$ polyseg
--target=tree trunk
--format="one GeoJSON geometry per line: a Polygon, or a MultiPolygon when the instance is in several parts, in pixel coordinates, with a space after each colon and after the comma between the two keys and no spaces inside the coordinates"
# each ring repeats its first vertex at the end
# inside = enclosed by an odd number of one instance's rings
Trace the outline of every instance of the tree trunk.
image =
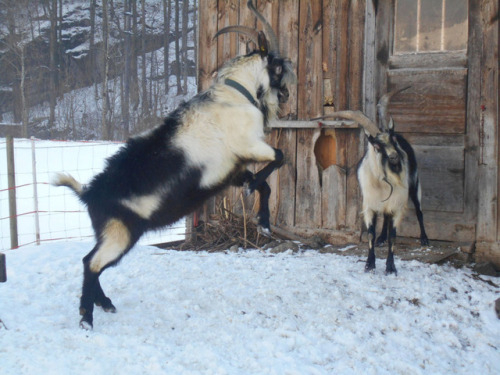
{"type": "Polygon", "coordinates": [[[21,75],[20,90],[21,100],[22,122],[22,137],[28,138],[28,106],[26,101],[25,88],[26,67],[25,66],[25,47],[23,44],[20,48],[20,52],[21,56],[20,55],[21,65],[21,75]]]}
{"type": "Polygon", "coordinates": [[[123,77],[123,95],[122,110],[124,137],[128,138],[130,131],[130,102],[131,60],[132,59],[131,52],[131,0],[125,0],[124,5],[124,30],[125,58],[125,67],[123,77]]]}
{"type": "Polygon", "coordinates": [[[142,117],[145,118],[149,116],[149,110],[147,84],[147,78],[146,51],[145,38],[146,34],[145,8],[145,0],[141,0],[141,41],[142,39],[141,48],[141,77],[142,83],[141,81],[142,89],[142,117]]]}
{"type": "Polygon", "coordinates": [[[97,101],[98,95],[98,88],[97,84],[98,82],[98,78],[96,62],[95,39],[95,19],[96,11],[95,13],[96,5],[96,0],[91,0],[90,5],[90,34],[89,47],[90,69],[91,83],[93,83],[95,88],[94,93],[97,101]]]}
{"type": "Polygon", "coordinates": [[[111,139],[110,128],[107,120],[108,104],[108,87],[109,53],[108,41],[109,37],[108,20],[108,8],[107,4],[108,0],[102,0],[103,16],[103,26],[102,24],[103,32],[103,49],[104,77],[102,85],[102,137],[105,141],[111,139]]]}
{"type": "Polygon", "coordinates": [[[57,47],[56,49],[57,39],[57,0],[52,0],[50,10],[50,27],[49,50],[50,57],[49,58],[50,83],[49,84],[49,105],[50,109],[49,120],[49,129],[53,128],[55,121],[55,111],[57,96],[57,87],[56,80],[57,76],[56,59],[57,47]]]}
{"type": "Polygon", "coordinates": [[[164,36],[163,40],[164,44],[164,70],[165,90],[165,94],[168,94],[169,90],[170,65],[169,58],[170,33],[171,3],[171,1],[167,0],[163,0],[163,5],[164,27],[164,36]]]}
{"type": "Polygon", "coordinates": [[[180,72],[181,74],[181,58],[180,54],[179,31],[180,33],[179,26],[179,20],[180,14],[179,3],[177,0],[175,3],[175,43],[176,65],[176,73],[175,71],[176,76],[177,88],[177,95],[180,95],[182,92],[181,77],[180,72]]]}
{"type": "Polygon", "coordinates": [[[183,84],[183,94],[185,95],[187,94],[187,90],[188,56],[187,40],[188,28],[188,20],[189,0],[183,0],[182,21],[182,57],[181,68],[183,84]]]}

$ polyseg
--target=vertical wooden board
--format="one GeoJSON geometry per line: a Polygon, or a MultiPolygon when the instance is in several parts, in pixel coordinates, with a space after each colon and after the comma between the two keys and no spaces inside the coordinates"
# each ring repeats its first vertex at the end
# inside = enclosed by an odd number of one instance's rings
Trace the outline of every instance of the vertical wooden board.
{"type": "Polygon", "coordinates": [[[348,42],[349,44],[348,35],[349,28],[348,19],[348,13],[349,1],[343,0],[335,0],[336,4],[335,17],[336,15],[335,23],[336,21],[335,33],[336,53],[335,57],[336,61],[336,74],[335,87],[336,93],[334,100],[335,110],[341,110],[348,109],[348,70],[348,42]]]}
{"type": "MultiPolygon", "coordinates": [[[[217,28],[220,30],[224,27],[237,24],[238,20],[238,7],[239,3],[238,0],[218,0],[218,24],[217,28]]],[[[217,47],[218,55],[218,63],[220,67],[227,61],[237,55],[237,33],[228,33],[218,37],[218,43],[217,47]]],[[[212,34],[212,36],[216,34],[212,34]]]]}
{"type": "Polygon", "coordinates": [[[347,152],[346,158],[347,165],[346,188],[346,227],[351,230],[356,230],[360,228],[360,221],[361,200],[357,178],[357,166],[361,157],[362,153],[360,149],[360,141],[359,143],[360,134],[359,130],[349,129],[351,130],[346,130],[347,134],[346,136],[347,152]]]}
{"type": "Polygon", "coordinates": [[[348,78],[349,89],[347,93],[348,97],[348,103],[349,109],[354,110],[362,109],[362,102],[363,94],[362,90],[363,80],[363,53],[364,41],[365,9],[366,5],[365,0],[350,0],[349,17],[349,39],[348,43],[349,47],[349,58],[348,67],[349,71],[348,78]]]}
{"type": "Polygon", "coordinates": [[[333,165],[322,172],[322,192],[321,196],[322,228],[340,230],[345,228],[346,196],[346,177],[345,170],[337,165],[333,165]]]}
{"type": "Polygon", "coordinates": [[[322,115],[322,90],[323,86],[322,75],[322,33],[321,29],[322,15],[322,3],[317,1],[307,0],[300,0],[299,19],[299,51],[298,76],[298,119],[308,119],[322,115]]]}
{"type": "Polygon", "coordinates": [[[480,125],[484,135],[481,140],[480,161],[480,180],[481,192],[479,196],[478,239],[488,241],[495,241],[498,237],[497,233],[499,216],[498,209],[498,188],[497,184],[498,178],[498,130],[498,89],[497,85],[498,79],[498,52],[496,48],[498,44],[498,23],[499,5],[497,1],[487,2],[481,6],[482,34],[482,42],[483,46],[481,60],[481,104],[480,125]]]}
{"type": "MultiPolygon", "coordinates": [[[[299,3],[295,0],[284,0],[279,2],[280,6],[279,11],[279,28],[278,35],[281,51],[286,57],[290,58],[295,69],[295,72],[298,77],[297,66],[298,68],[299,44],[299,3]]],[[[291,119],[297,119],[297,110],[298,106],[297,102],[298,92],[297,83],[289,86],[289,98],[287,103],[281,105],[281,115],[286,118],[291,119]]]]}
{"type": "Polygon", "coordinates": [[[336,149],[336,165],[330,167],[323,171],[322,176],[322,192],[321,196],[322,202],[322,227],[326,229],[342,229],[346,227],[346,199],[347,177],[347,130],[335,129],[336,149]]]}
{"type": "Polygon", "coordinates": [[[272,138],[270,141],[271,146],[281,149],[284,155],[284,164],[275,172],[271,175],[268,181],[272,190],[270,200],[271,223],[275,225],[295,226],[295,208],[296,168],[296,136],[297,130],[293,129],[278,129],[273,131],[272,138]]]}
{"type": "Polygon", "coordinates": [[[297,226],[312,228],[321,228],[321,193],[318,170],[314,153],[314,145],[316,140],[320,134],[320,130],[301,129],[297,131],[297,173],[295,222],[297,226]]]}
{"type": "Polygon", "coordinates": [[[206,90],[210,85],[212,81],[212,74],[217,68],[217,40],[213,40],[213,36],[217,31],[217,0],[199,1],[199,19],[200,25],[198,42],[199,42],[198,64],[199,70],[199,80],[198,87],[199,91],[206,90]]]}
{"type": "MultiPolygon", "coordinates": [[[[255,16],[248,7],[246,0],[239,0],[239,6],[238,25],[246,26],[255,29],[257,21],[255,16]]],[[[238,54],[243,55],[248,53],[257,48],[256,44],[250,41],[250,40],[247,36],[239,34],[238,45],[238,54]]]]}

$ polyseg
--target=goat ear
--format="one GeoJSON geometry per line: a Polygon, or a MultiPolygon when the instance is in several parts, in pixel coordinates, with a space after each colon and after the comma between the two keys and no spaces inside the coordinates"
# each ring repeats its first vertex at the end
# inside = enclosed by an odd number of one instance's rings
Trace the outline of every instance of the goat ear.
{"type": "Polygon", "coordinates": [[[258,46],[260,54],[262,57],[266,57],[268,55],[269,49],[269,43],[265,35],[261,30],[258,34],[258,46]]]}

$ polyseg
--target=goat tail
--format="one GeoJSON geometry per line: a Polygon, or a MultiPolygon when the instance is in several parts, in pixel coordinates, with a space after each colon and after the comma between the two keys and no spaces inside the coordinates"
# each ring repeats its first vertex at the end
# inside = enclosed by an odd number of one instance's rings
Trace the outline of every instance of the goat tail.
{"type": "Polygon", "coordinates": [[[390,186],[391,190],[389,196],[384,200],[381,202],[385,202],[392,196],[393,190],[393,185],[388,181],[387,177],[384,177],[383,180],[385,182],[390,186]]]}
{"type": "Polygon", "coordinates": [[[54,186],[64,186],[68,187],[74,191],[78,196],[81,196],[82,192],[83,192],[84,186],[74,178],[71,175],[63,173],[57,173],[52,180],[51,183],[54,186]]]}

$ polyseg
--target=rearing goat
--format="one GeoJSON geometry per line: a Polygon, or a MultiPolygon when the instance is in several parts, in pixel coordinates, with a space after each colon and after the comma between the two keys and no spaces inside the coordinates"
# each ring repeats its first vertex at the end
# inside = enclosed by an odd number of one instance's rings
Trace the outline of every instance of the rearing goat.
{"type": "Polygon", "coordinates": [[[248,191],[258,190],[260,194],[259,225],[266,231],[270,231],[268,201],[270,189],[265,180],[274,169],[283,163],[283,153],[264,142],[264,126],[278,115],[279,97],[286,97],[287,92],[286,83],[294,81],[294,74],[289,60],[280,57],[276,36],[272,33],[270,46],[263,32],[256,33],[258,41],[258,50],[230,61],[220,70],[217,79],[208,90],[196,96],[169,114],[162,124],[148,133],[131,138],[116,154],[108,159],[104,171],[94,177],[90,184],[83,186],[69,175],[59,174],[54,185],[71,187],[87,207],[97,241],[92,251],[83,258],[84,276],[80,304],[81,328],[92,329],[94,304],[109,312],[115,312],[116,308],[100,287],[99,277],[105,269],[116,264],[134,245],[144,232],[172,224],[201,205],[204,201],[229,185],[241,186],[246,185],[248,191]],[[245,167],[255,162],[270,162],[267,166],[255,175],[245,167]]]}
{"type": "Polygon", "coordinates": [[[405,89],[391,91],[382,97],[378,104],[379,119],[382,125],[382,130],[360,111],[340,111],[324,117],[339,117],[357,121],[364,129],[369,142],[367,151],[358,166],[357,175],[363,199],[362,211],[369,238],[369,254],[364,270],[369,271],[375,268],[375,246],[388,240],[388,255],[386,263],[386,274],[393,273],[397,274],[393,256],[393,245],[397,230],[403,218],[407,205],[408,198],[410,197],[415,207],[421,233],[421,245],[428,245],[428,240],[424,227],[420,201],[421,197],[421,190],[415,154],[413,148],[401,135],[394,132],[394,124],[392,118],[387,121],[387,107],[391,97],[405,89]],[[377,215],[384,214],[384,222],[382,232],[379,238],[375,242],[377,215]]]}

